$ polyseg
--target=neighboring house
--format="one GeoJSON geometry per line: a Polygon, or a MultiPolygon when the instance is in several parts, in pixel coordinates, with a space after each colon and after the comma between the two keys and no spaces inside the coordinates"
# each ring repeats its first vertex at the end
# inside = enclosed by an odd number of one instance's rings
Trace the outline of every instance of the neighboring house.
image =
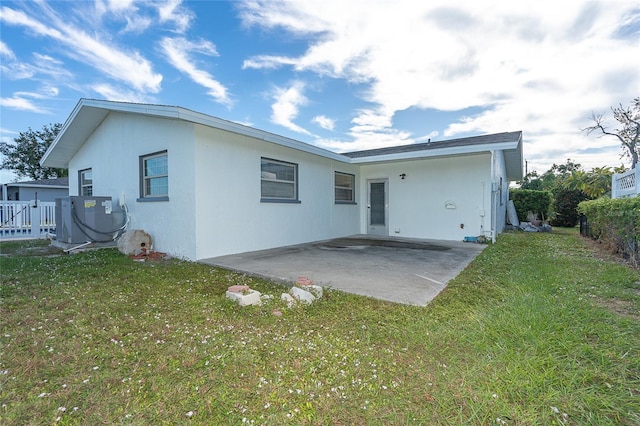
{"type": "Polygon", "coordinates": [[[114,206],[125,202],[131,217],[129,229],[143,229],[153,237],[155,250],[192,260],[360,234],[452,240],[462,240],[467,236],[483,235],[491,239],[504,229],[509,182],[522,179],[522,135],[521,131],[342,154],[334,153],[305,143],[179,107],[81,99],[41,161],[44,167],[64,167],[69,169],[71,195],[89,194],[112,197],[114,206]]]}
{"type": "Polygon", "coordinates": [[[54,202],[56,198],[67,197],[69,194],[69,179],[65,177],[63,178],[55,178],[21,182],[8,183],[0,185],[0,200],[5,201],[27,201],[36,200],[44,202],[54,202]]]}

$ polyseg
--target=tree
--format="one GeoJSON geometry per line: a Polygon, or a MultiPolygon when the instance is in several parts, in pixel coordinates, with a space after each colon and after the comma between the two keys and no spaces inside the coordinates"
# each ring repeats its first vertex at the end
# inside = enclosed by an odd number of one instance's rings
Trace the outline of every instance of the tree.
{"type": "Polygon", "coordinates": [[[558,165],[554,163],[550,169],[540,175],[535,171],[533,171],[526,175],[520,183],[522,189],[544,190],[554,192],[559,187],[563,185],[567,178],[575,172],[582,170],[582,166],[568,158],[566,164],[562,164],[558,165]]]}
{"type": "Polygon", "coordinates": [[[635,169],[640,157],[640,97],[636,97],[631,103],[631,106],[625,108],[621,103],[618,107],[611,107],[614,118],[621,124],[621,128],[615,129],[612,131],[607,130],[604,124],[604,114],[592,114],[592,119],[595,124],[582,130],[588,135],[594,132],[600,132],[602,136],[606,135],[616,137],[621,143],[624,150],[623,156],[628,156],[631,160],[631,168],[635,169]]]}
{"type": "Polygon", "coordinates": [[[623,166],[614,168],[608,167],[595,167],[586,172],[579,163],[567,159],[566,163],[558,165],[554,163],[550,169],[540,175],[535,170],[525,176],[521,182],[521,189],[530,189],[541,190],[550,192],[553,198],[551,224],[555,226],[572,227],[576,225],[579,217],[577,207],[580,202],[590,199],[595,199],[606,195],[611,192],[611,180],[613,173],[620,173],[625,170],[623,166]]]}
{"type": "Polygon", "coordinates": [[[599,198],[606,194],[611,192],[612,179],[613,173],[620,169],[613,170],[609,167],[595,167],[587,173],[586,181],[582,189],[584,193],[593,199],[599,198]]]}
{"type": "Polygon", "coordinates": [[[14,171],[21,178],[29,178],[33,180],[68,176],[68,170],[56,168],[45,168],[40,166],[39,162],[42,157],[62,128],[62,123],[43,125],[42,131],[34,131],[29,127],[26,132],[20,132],[19,136],[14,139],[14,143],[0,142],[0,153],[4,155],[0,168],[14,171]]]}
{"type": "Polygon", "coordinates": [[[566,187],[555,192],[553,196],[553,206],[555,214],[551,222],[553,226],[570,227],[575,227],[579,220],[579,214],[577,210],[579,203],[590,198],[582,191],[578,189],[573,189],[566,187]]]}
{"type": "Polygon", "coordinates": [[[530,172],[526,175],[524,177],[522,181],[516,182],[520,185],[520,189],[537,190],[543,190],[543,183],[538,173],[534,170],[535,171],[530,172]]]}

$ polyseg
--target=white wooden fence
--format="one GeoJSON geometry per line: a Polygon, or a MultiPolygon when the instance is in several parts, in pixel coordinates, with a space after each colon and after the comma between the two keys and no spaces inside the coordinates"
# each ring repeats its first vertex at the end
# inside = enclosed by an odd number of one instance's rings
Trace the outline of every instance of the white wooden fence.
{"type": "Polygon", "coordinates": [[[612,198],[634,197],[640,194],[640,167],[637,167],[620,174],[614,174],[612,178],[612,198]]]}
{"type": "Polygon", "coordinates": [[[12,239],[16,238],[29,239],[35,239],[44,237],[48,232],[55,233],[56,228],[55,217],[55,202],[44,202],[34,200],[30,201],[0,201],[0,239],[12,239]]]}

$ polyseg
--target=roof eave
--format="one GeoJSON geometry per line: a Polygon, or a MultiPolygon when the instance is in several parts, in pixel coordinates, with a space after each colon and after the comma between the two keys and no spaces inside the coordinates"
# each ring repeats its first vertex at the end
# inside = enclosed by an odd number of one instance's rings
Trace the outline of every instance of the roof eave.
{"type": "Polygon", "coordinates": [[[15,187],[36,188],[41,188],[48,189],[46,188],[55,189],[68,189],[68,185],[48,185],[30,184],[12,183],[8,183],[4,185],[15,187]]]}
{"type": "Polygon", "coordinates": [[[111,111],[139,114],[161,118],[181,120],[230,132],[342,162],[356,164],[367,164],[461,155],[467,155],[498,150],[511,151],[516,155],[509,156],[519,158],[514,165],[512,160],[507,166],[510,180],[522,180],[522,133],[520,132],[517,140],[482,144],[430,149],[352,158],[346,155],[333,152],[299,141],[187,109],[174,106],[142,104],[87,99],[83,98],[78,103],[64,124],[60,132],[39,162],[44,167],[67,168],[71,159],[111,111]]]}
{"type": "Polygon", "coordinates": [[[507,142],[486,144],[470,146],[461,146],[428,150],[414,151],[381,155],[377,155],[362,157],[351,158],[351,162],[355,164],[377,163],[386,162],[406,160],[412,160],[426,158],[483,153],[487,153],[497,150],[518,149],[518,141],[507,142]]]}
{"type": "Polygon", "coordinates": [[[67,168],[70,160],[84,142],[100,124],[109,112],[118,112],[133,113],[169,119],[177,119],[215,128],[272,143],[343,162],[351,162],[349,157],[292,139],[232,122],[180,107],[172,106],[140,104],[86,99],[81,99],[76,106],[63,126],[59,134],[41,159],[40,164],[44,167],[52,167],[67,168]],[[77,123],[79,119],[83,123],[77,123]]]}
{"type": "Polygon", "coordinates": [[[522,134],[521,132],[516,147],[510,150],[505,150],[505,162],[507,177],[508,181],[518,181],[522,180],[524,176],[523,167],[524,163],[522,134]]]}

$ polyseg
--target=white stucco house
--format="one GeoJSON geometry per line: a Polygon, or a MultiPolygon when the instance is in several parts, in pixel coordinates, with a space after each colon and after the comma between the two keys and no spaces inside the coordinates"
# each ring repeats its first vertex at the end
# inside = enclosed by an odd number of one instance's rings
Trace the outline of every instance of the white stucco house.
{"type": "Polygon", "coordinates": [[[112,196],[115,205],[126,203],[131,219],[129,229],[143,229],[152,236],[155,250],[194,260],[360,234],[462,241],[466,236],[483,235],[492,239],[504,229],[509,182],[522,179],[522,132],[518,131],[341,154],[329,151],[298,141],[179,107],[81,99],[41,161],[45,167],[65,167],[69,169],[69,195],[112,196]]]}
{"type": "Polygon", "coordinates": [[[5,201],[25,201],[36,200],[46,202],[52,202],[59,197],[63,197],[68,195],[68,177],[52,178],[37,180],[0,184],[0,200],[5,201]]]}

